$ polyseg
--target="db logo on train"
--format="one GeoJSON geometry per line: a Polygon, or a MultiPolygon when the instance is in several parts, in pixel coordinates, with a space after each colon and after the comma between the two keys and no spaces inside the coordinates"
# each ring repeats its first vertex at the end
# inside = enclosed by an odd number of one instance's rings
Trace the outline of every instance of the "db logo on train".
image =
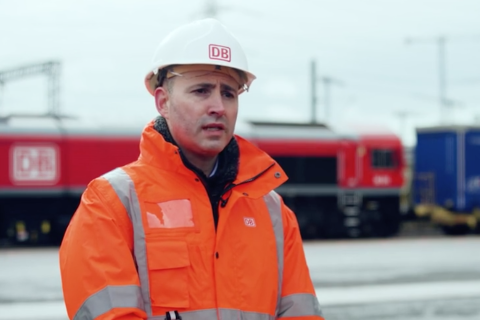
{"type": "Polygon", "coordinates": [[[391,180],[390,176],[386,175],[374,175],[372,181],[373,179],[373,184],[376,186],[387,186],[391,184],[391,180]]]}
{"type": "Polygon", "coordinates": [[[43,145],[15,145],[11,147],[10,154],[10,176],[12,183],[17,185],[20,184],[51,185],[56,183],[59,178],[59,165],[58,148],[54,145],[43,145]]]}

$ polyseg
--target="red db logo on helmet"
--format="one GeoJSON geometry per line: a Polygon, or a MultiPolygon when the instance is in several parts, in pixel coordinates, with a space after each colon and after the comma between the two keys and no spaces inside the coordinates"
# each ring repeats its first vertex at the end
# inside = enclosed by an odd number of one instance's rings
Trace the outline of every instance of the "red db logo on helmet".
{"type": "Polygon", "coordinates": [[[210,59],[219,60],[230,62],[231,60],[231,51],[229,47],[217,45],[210,44],[209,47],[209,57],[210,59]]]}

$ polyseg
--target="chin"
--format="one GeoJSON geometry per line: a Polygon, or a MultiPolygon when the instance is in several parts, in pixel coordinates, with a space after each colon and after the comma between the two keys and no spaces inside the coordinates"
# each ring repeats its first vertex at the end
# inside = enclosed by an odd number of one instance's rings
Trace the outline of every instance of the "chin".
{"type": "Polygon", "coordinates": [[[200,147],[200,148],[203,154],[207,156],[215,156],[219,154],[219,153],[223,151],[227,144],[226,143],[220,144],[221,143],[215,144],[217,143],[213,144],[201,146],[200,147]]]}

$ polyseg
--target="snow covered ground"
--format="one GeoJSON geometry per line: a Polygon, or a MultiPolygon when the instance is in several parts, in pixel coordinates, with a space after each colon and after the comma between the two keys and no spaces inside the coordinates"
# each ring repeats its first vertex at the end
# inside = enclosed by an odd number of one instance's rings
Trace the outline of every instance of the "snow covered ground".
{"type": "MultiPolygon", "coordinates": [[[[341,241],[305,242],[305,252],[318,297],[327,320],[373,319],[391,320],[439,320],[480,320],[480,237],[448,238],[438,238],[341,241]]],[[[16,249],[18,250],[0,250],[0,320],[67,320],[62,298],[60,277],[58,267],[58,249],[16,249]]]]}

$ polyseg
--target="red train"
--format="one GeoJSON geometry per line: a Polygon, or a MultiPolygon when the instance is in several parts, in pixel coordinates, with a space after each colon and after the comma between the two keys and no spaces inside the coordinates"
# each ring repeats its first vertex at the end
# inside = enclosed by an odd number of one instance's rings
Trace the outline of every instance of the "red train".
{"type": "Polygon", "coordinates": [[[285,201],[295,212],[304,238],[360,237],[375,236],[391,236],[397,233],[401,224],[400,201],[401,190],[404,182],[403,172],[405,167],[402,143],[397,136],[387,133],[360,133],[341,134],[321,125],[312,124],[264,123],[258,122],[249,124],[243,135],[272,156],[284,169],[289,177],[288,181],[277,190],[283,197],[285,201]]]}
{"type": "MultiPolygon", "coordinates": [[[[365,134],[342,135],[320,125],[251,122],[238,124],[237,133],[253,142],[277,160],[289,176],[288,182],[277,190],[296,213],[304,238],[358,237],[363,236],[393,236],[398,230],[401,218],[399,207],[400,191],[403,184],[403,150],[400,140],[394,135],[365,134]]],[[[88,127],[75,120],[43,118],[7,118],[0,120],[0,242],[8,244],[16,243],[39,244],[58,244],[73,213],[78,205],[81,194],[90,180],[137,158],[139,153],[138,144],[142,128],[104,128],[88,127]]]]}

